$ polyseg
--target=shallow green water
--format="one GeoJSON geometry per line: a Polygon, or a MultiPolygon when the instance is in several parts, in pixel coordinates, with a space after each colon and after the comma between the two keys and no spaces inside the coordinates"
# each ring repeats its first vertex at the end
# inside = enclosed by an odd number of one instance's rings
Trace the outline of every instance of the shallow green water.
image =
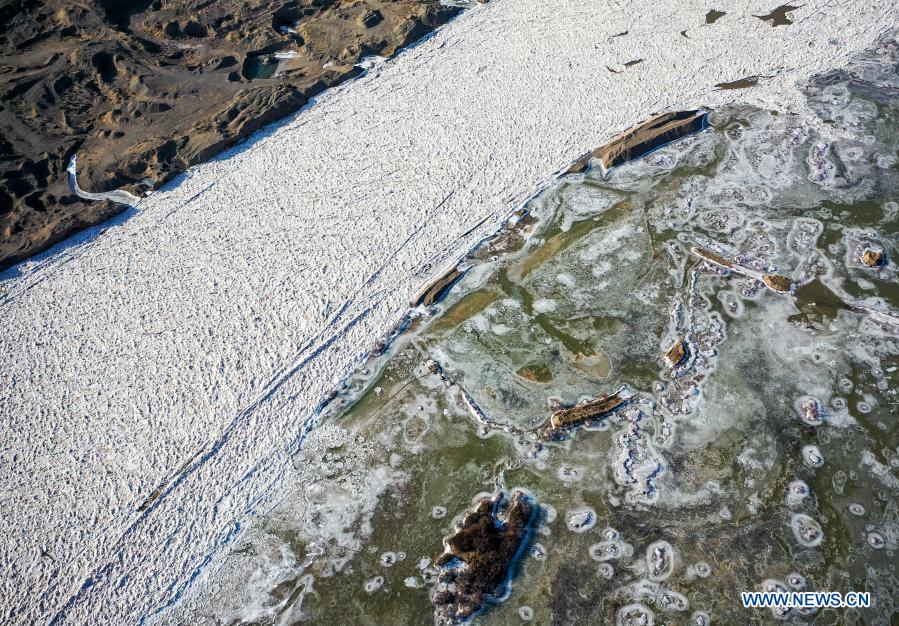
{"type": "Polygon", "coordinates": [[[243,536],[207,603],[191,607],[190,621],[264,623],[433,624],[429,587],[442,539],[475,501],[496,491],[526,490],[545,511],[527,555],[519,564],[509,598],[474,619],[483,624],[651,623],[769,623],[773,612],[741,608],[738,592],[775,587],[873,593],[874,608],[786,615],[794,623],[893,624],[899,615],[896,567],[899,538],[899,430],[896,426],[899,346],[897,265],[899,224],[899,104],[895,49],[885,49],[860,62],[849,76],[830,76],[808,87],[809,103],[819,118],[810,122],[791,115],[738,108],[711,113],[712,128],[620,168],[567,177],[530,204],[530,219],[511,227],[525,235],[524,248],[493,255],[488,245],[468,259],[469,270],[444,301],[416,319],[386,353],[355,374],[321,418],[332,443],[321,458],[308,459],[320,478],[294,487],[293,496],[243,536]],[[539,443],[531,433],[557,407],[622,389],[632,398],[625,408],[560,442],[539,443]],[[708,264],[689,251],[696,244],[758,272],[783,274],[794,282],[793,294],[776,293],[752,278],[708,264]],[[676,338],[686,341],[689,357],[673,370],[661,358],[676,338]],[[671,572],[653,576],[653,549],[661,545],[671,560],[671,572]],[[868,268],[859,259],[865,249],[883,249],[888,260],[884,267],[868,268]],[[587,510],[596,524],[572,531],[567,521],[587,510]],[[802,419],[811,401],[823,416],[820,425],[802,419]],[[450,383],[426,369],[431,359],[441,363],[450,383]],[[475,418],[472,402],[498,427],[493,429],[475,418]]]}
{"type": "Polygon", "coordinates": [[[242,71],[243,76],[248,79],[263,79],[273,77],[279,65],[279,60],[273,56],[267,55],[252,55],[247,57],[244,63],[242,71]]]}

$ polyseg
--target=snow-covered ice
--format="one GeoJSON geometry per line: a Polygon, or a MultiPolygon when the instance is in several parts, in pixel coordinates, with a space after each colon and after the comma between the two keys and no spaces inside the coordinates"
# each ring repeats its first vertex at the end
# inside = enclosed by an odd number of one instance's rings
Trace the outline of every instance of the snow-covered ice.
{"type": "Polygon", "coordinates": [[[897,10],[891,0],[810,0],[793,13],[794,25],[775,27],[757,18],[776,4],[753,0],[735,3],[713,26],[704,22],[710,5],[689,0],[659,0],[654,3],[496,0],[470,9],[436,34],[358,79],[323,95],[314,106],[169,184],[99,235],[82,237],[10,270],[0,284],[0,370],[0,516],[6,533],[0,552],[0,621],[7,623],[134,623],[152,619],[202,581],[229,542],[278,498],[279,481],[304,475],[302,435],[317,404],[404,314],[412,296],[577,158],[653,112],[742,100],[768,108],[804,109],[803,96],[792,86],[812,74],[839,66],[897,24],[897,10]],[[736,91],[714,86],[750,76],[759,76],[759,87],[736,91]]]}

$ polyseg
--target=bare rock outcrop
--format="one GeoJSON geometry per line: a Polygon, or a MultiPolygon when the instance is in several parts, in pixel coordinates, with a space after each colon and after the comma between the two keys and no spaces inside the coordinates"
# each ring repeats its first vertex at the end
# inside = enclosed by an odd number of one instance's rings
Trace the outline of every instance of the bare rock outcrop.
{"type": "Polygon", "coordinates": [[[489,602],[504,595],[514,566],[526,547],[527,539],[537,518],[538,508],[531,498],[521,492],[515,492],[508,500],[501,493],[480,500],[474,509],[468,512],[452,534],[444,539],[445,551],[435,562],[439,569],[432,599],[437,623],[449,624],[464,621],[484,609],[489,602]]]}
{"type": "Polygon", "coordinates": [[[314,95],[361,72],[355,65],[366,55],[389,56],[446,22],[460,10],[432,0],[227,0],[211,3],[200,0],[91,0],[78,4],[56,0],[28,0],[0,5],[0,96],[0,269],[31,256],[79,230],[101,222],[125,207],[105,202],[87,202],[71,194],[66,175],[67,162],[77,151],[80,186],[95,193],[122,187],[137,195],[244,139],[258,129],[301,108],[314,95]]]}

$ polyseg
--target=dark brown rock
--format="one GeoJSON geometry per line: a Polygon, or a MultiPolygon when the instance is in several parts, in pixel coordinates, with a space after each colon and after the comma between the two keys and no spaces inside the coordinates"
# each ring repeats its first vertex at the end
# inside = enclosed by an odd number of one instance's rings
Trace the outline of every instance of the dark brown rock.
{"type": "Polygon", "coordinates": [[[792,281],[787,277],[780,275],[770,274],[766,274],[761,277],[762,282],[771,290],[783,293],[789,292],[792,286],[792,281]]]}
{"type": "Polygon", "coordinates": [[[711,263],[733,271],[739,274],[759,280],[773,291],[781,293],[786,293],[790,292],[793,286],[792,282],[788,277],[775,274],[762,274],[756,270],[742,265],[734,261],[725,258],[705,248],[698,246],[693,246],[690,251],[695,255],[711,263]]]}
{"type": "Polygon", "coordinates": [[[690,251],[697,256],[705,260],[729,269],[738,269],[738,265],[732,261],[728,260],[713,252],[705,248],[698,246],[693,246],[690,251]]]}
{"type": "Polygon", "coordinates": [[[771,22],[771,26],[774,27],[786,25],[791,25],[793,22],[789,14],[800,7],[787,4],[778,7],[766,15],[755,16],[762,20],[771,22]]]}
{"type": "Polygon", "coordinates": [[[571,429],[595,420],[601,419],[624,404],[628,400],[621,396],[620,391],[609,395],[602,395],[591,401],[571,407],[558,410],[553,413],[539,435],[545,439],[556,439],[571,429]]]}
{"type": "Polygon", "coordinates": [[[878,267],[883,265],[884,257],[883,251],[878,248],[871,248],[869,247],[864,250],[861,256],[861,262],[868,267],[878,267]]]}
{"type": "Polygon", "coordinates": [[[503,595],[517,559],[522,556],[532,527],[536,520],[538,508],[530,498],[521,492],[516,492],[507,501],[500,492],[491,498],[483,498],[472,511],[467,512],[453,533],[444,539],[445,552],[434,562],[440,569],[432,598],[438,623],[453,623],[466,620],[480,611],[492,600],[503,595]],[[498,510],[504,507],[506,512],[498,514],[498,510]]]}
{"type": "Polygon", "coordinates": [[[448,292],[455,283],[462,276],[464,272],[455,267],[432,284],[423,292],[415,302],[415,306],[430,306],[441,300],[448,292]]]}
{"type": "Polygon", "coordinates": [[[372,28],[383,20],[382,14],[377,10],[367,10],[360,15],[359,20],[362,25],[366,28],[372,28]]]}
{"type": "Polygon", "coordinates": [[[716,88],[724,90],[736,90],[754,87],[758,85],[759,79],[757,76],[751,76],[728,82],[724,82],[716,84],[716,88]]]}
{"type": "Polygon", "coordinates": [[[603,146],[584,156],[568,169],[568,173],[579,173],[587,169],[591,158],[598,158],[607,169],[640,157],[656,148],[703,129],[706,123],[706,112],[699,110],[666,113],[658,115],[622,134],[603,146]]]}
{"type": "Polygon", "coordinates": [[[673,368],[680,364],[685,358],[687,354],[687,350],[685,342],[682,339],[678,338],[664,355],[664,359],[669,368],[673,368]]]}
{"type": "Polygon", "coordinates": [[[714,24],[717,20],[726,15],[726,12],[715,10],[713,9],[708,12],[705,17],[706,24],[714,24]]]}

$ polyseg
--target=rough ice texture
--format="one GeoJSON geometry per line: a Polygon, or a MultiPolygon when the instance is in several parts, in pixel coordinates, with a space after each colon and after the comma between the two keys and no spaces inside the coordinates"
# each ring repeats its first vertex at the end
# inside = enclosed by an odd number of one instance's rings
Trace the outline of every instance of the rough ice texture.
{"type": "Polygon", "coordinates": [[[404,313],[410,300],[472,245],[581,155],[654,112],[739,101],[802,112],[804,100],[792,85],[810,75],[839,65],[897,24],[892,0],[809,1],[794,12],[795,24],[776,28],[756,17],[772,9],[762,0],[736,3],[723,19],[706,25],[707,2],[663,0],[651,3],[498,0],[470,10],[436,35],[355,81],[324,95],[314,106],[168,185],[100,233],[89,234],[9,271],[1,285],[0,382],[0,518],[5,534],[0,553],[0,622],[132,623],[155,617],[204,580],[240,529],[278,500],[278,483],[305,475],[301,436],[318,402],[404,313]],[[743,90],[717,90],[715,84],[758,75],[759,86],[743,90]]]}

